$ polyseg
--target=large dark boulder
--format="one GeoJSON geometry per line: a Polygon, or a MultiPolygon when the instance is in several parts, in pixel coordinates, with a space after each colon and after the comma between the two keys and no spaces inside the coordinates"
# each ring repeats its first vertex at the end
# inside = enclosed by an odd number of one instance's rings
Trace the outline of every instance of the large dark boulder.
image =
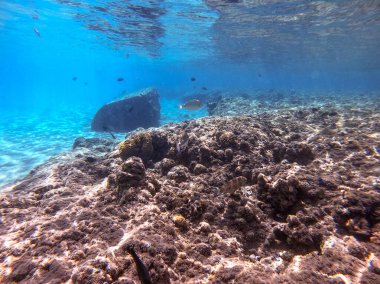
{"type": "Polygon", "coordinates": [[[91,124],[91,129],[95,131],[127,132],[128,132],[140,127],[146,128],[159,126],[160,111],[159,96],[158,91],[153,88],[148,88],[132,94],[130,94],[123,98],[105,105],[98,110],[91,124]]]}

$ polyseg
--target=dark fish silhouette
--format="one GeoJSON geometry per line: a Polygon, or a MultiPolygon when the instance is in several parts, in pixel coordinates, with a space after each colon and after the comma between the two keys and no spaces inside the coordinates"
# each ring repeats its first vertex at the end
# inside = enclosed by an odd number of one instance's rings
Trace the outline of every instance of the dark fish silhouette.
{"type": "Polygon", "coordinates": [[[206,90],[205,91],[209,89],[206,87],[202,87],[202,90],[206,90]]]}
{"type": "Polygon", "coordinates": [[[77,77],[73,77],[72,80],[75,81],[77,80],[77,77]]]}
{"type": "Polygon", "coordinates": [[[196,82],[196,78],[195,77],[191,77],[190,80],[194,82],[195,80],[196,82]]]}
{"type": "Polygon", "coordinates": [[[38,29],[36,28],[33,29],[35,34],[39,37],[41,37],[41,35],[38,29]]]}
{"type": "Polygon", "coordinates": [[[147,268],[137,254],[134,249],[134,246],[130,244],[128,244],[125,248],[127,252],[131,255],[134,260],[136,267],[139,279],[142,284],[152,284],[152,281],[147,268]]]}
{"type": "Polygon", "coordinates": [[[124,80],[124,78],[120,77],[116,79],[118,80],[116,81],[120,82],[124,80]]]}
{"type": "Polygon", "coordinates": [[[258,77],[262,77],[262,74],[260,73],[258,73],[258,77]]]}
{"type": "Polygon", "coordinates": [[[108,9],[103,7],[97,6],[93,6],[93,8],[101,12],[107,12],[108,10],[108,9]]]}

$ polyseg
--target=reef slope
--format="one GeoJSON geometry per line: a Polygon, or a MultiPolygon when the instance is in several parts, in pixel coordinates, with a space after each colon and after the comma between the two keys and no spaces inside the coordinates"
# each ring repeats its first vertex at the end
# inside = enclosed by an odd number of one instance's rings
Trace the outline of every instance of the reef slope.
{"type": "Polygon", "coordinates": [[[36,169],[21,182],[1,193],[0,260],[1,282],[40,283],[139,283],[134,264],[126,249],[126,244],[132,244],[147,267],[154,283],[380,283],[380,196],[378,183],[380,175],[380,117],[374,108],[338,108],[325,106],[233,117],[210,117],[135,133],[111,152],[102,141],[92,141],[91,147],[85,143],[71,153],[56,158],[36,169]]]}

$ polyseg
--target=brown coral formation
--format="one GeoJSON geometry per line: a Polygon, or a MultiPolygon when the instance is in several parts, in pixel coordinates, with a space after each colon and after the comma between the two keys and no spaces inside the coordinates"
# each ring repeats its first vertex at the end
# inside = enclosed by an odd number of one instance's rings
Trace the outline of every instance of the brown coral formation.
{"type": "Polygon", "coordinates": [[[136,156],[141,158],[145,163],[158,160],[159,159],[163,159],[166,152],[167,152],[169,145],[167,141],[165,136],[160,134],[159,132],[137,132],[121,143],[118,148],[119,150],[120,157],[124,160],[132,156],[136,156]]]}
{"type": "Polygon", "coordinates": [[[123,142],[116,151],[72,156],[55,160],[36,170],[22,182],[0,194],[1,223],[0,230],[0,276],[2,282],[35,283],[140,283],[132,258],[125,250],[126,245],[132,244],[148,268],[153,283],[380,283],[380,194],[378,185],[380,173],[380,124],[375,102],[369,105],[333,107],[307,108],[235,117],[211,117],[164,127],[135,135],[123,142]],[[177,142],[187,136],[186,145],[177,152],[177,142]]]}
{"type": "Polygon", "coordinates": [[[132,156],[139,156],[145,160],[148,160],[152,155],[154,150],[153,147],[152,141],[152,137],[151,133],[147,132],[142,132],[144,133],[138,133],[126,140],[121,143],[119,147],[120,154],[121,158],[125,159],[132,156]]]}

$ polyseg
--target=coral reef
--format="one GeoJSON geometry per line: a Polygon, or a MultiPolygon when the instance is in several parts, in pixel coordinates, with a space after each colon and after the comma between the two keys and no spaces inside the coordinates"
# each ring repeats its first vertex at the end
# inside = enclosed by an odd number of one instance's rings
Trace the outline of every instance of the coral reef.
{"type": "Polygon", "coordinates": [[[127,244],[133,244],[136,252],[146,266],[153,283],[380,283],[380,193],[378,184],[380,173],[379,161],[380,127],[377,101],[359,102],[355,101],[334,106],[309,106],[234,117],[210,117],[166,126],[131,135],[113,151],[92,154],[91,151],[60,156],[37,168],[22,181],[0,194],[1,219],[0,234],[0,281],[6,283],[58,283],[69,281],[76,283],[139,283],[139,277],[132,258],[125,249],[127,244]],[[178,140],[182,148],[177,152],[178,140]]]}

